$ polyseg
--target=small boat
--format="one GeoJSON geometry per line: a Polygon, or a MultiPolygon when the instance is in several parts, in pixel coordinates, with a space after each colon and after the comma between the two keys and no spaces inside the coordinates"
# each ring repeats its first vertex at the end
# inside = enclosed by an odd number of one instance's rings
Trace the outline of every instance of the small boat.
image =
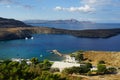
{"type": "Polygon", "coordinates": [[[35,37],[31,37],[32,41],[34,38],[35,37]]]}
{"type": "Polygon", "coordinates": [[[43,57],[42,53],[40,56],[41,57],[43,57]]]}
{"type": "Polygon", "coordinates": [[[26,38],[25,36],[25,40],[28,40],[27,36],[26,38]]]}

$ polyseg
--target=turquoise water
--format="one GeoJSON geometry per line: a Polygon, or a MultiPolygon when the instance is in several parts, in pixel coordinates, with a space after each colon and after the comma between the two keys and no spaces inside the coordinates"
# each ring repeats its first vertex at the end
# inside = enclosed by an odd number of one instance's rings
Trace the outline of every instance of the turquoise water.
{"type": "Polygon", "coordinates": [[[45,59],[54,60],[61,60],[62,58],[54,54],[52,54],[48,51],[51,50],[56,49],[65,54],[67,54],[73,52],[77,50],[94,50],[111,51],[120,51],[120,35],[110,38],[106,39],[102,39],[98,38],[100,39],[86,38],[78,38],[73,36],[67,35],[50,35],[40,34],[36,34],[38,35],[33,35],[34,37],[33,41],[32,39],[24,40],[25,39],[19,40],[3,41],[0,42],[0,59],[4,59],[19,58],[29,58],[36,57],[40,59],[41,60],[45,59]],[[40,57],[40,55],[43,55],[43,57],[40,57]]]}

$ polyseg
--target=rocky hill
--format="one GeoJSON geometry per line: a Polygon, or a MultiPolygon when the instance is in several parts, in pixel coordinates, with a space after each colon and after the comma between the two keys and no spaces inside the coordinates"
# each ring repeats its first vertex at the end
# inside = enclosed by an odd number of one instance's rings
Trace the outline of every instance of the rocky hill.
{"type": "Polygon", "coordinates": [[[27,37],[31,37],[30,31],[29,33],[27,30],[23,30],[23,28],[21,31],[21,28],[28,27],[30,27],[30,25],[26,25],[26,24],[20,21],[14,19],[10,19],[2,18],[0,16],[0,40],[8,40],[17,39],[21,39],[27,37]]]}
{"type": "Polygon", "coordinates": [[[26,24],[20,21],[14,19],[10,19],[2,18],[0,16],[0,29],[2,27],[6,28],[15,27],[29,27],[31,25],[26,25],[26,24]]]}
{"type": "Polygon", "coordinates": [[[86,58],[86,59],[91,61],[94,65],[97,65],[100,60],[101,62],[101,60],[105,62],[107,66],[109,66],[120,67],[120,52],[115,52],[101,51],[85,51],[84,54],[84,58],[86,58]]]}

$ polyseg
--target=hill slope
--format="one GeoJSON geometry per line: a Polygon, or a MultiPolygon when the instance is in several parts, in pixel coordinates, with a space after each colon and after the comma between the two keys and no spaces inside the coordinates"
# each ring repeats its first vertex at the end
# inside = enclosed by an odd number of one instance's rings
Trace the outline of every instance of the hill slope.
{"type": "Polygon", "coordinates": [[[24,23],[20,21],[14,19],[10,19],[2,18],[0,16],[0,29],[2,27],[6,28],[15,27],[28,27],[30,25],[27,25],[24,23]]]}

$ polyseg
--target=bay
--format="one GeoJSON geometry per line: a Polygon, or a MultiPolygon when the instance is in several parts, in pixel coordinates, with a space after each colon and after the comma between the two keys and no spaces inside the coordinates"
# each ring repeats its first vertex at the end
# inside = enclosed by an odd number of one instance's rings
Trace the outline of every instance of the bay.
{"type": "Polygon", "coordinates": [[[44,34],[40,35],[41,34],[37,35],[33,35],[34,39],[32,40],[30,39],[26,40],[22,39],[24,40],[20,40],[4,41],[0,42],[0,59],[4,59],[19,58],[29,58],[36,57],[40,59],[41,60],[45,59],[54,60],[61,60],[62,58],[56,55],[50,53],[49,50],[57,49],[58,50],[62,53],[67,54],[73,52],[77,50],[94,50],[111,51],[119,51],[120,49],[120,44],[119,39],[120,41],[120,35],[118,36],[107,39],[94,39],[82,38],[78,38],[68,35],[42,35],[44,34]],[[43,57],[40,57],[40,55],[43,55],[43,57]]]}
{"type": "MultiPolygon", "coordinates": [[[[106,51],[120,51],[120,35],[105,39],[97,38],[80,38],[69,35],[65,35],[49,34],[37,34],[33,35],[34,39],[33,40],[31,39],[26,40],[24,39],[18,40],[4,41],[0,41],[0,59],[4,59],[19,58],[29,58],[36,57],[40,60],[47,59],[55,61],[55,60],[59,60],[63,59],[63,58],[49,52],[51,50],[56,49],[62,53],[64,54],[68,54],[78,50],[89,50],[106,51]],[[41,56],[42,54],[42,58],[41,56]]],[[[55,28],[59,28],[60,26],[65,29],[86,29],[88,28],[83,27],[83,28],[79,26],[80,27],[76,28],[78,26],[74,24],[71,28],[70,23],[69,25],[65,24],[66,25],[62,24],[55,28]]],[[[104,25],[104,27],[103,26],[101,28],[119,28],[119,26],[117,23],[114,27],[114,24],[112,24],[111,27],[105,27],[109,25],[104,25]]],[[[99,27],[97,26],[94,28],[95,26],[88,29],[95,29],[99,28],[100,26],[99,24],[99,27]]],[[[41,26],[49,26],[45,24],[43,25],[38,25],[41,26]]],[[[51,26],[52,28],[52,25],[49,24],[50,28],[51,26]]],[[[54,27],[55,27],[55,25],[53,26],[54,27]]]]}

